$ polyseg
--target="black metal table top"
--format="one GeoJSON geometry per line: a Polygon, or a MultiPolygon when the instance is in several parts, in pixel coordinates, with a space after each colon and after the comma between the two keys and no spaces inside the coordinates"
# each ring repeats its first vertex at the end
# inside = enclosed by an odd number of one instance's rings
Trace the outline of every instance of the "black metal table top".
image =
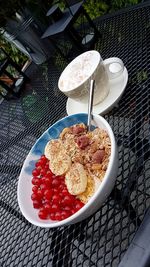
{"type": "Polygon", "coordinates": [[[126,89],[117,107],[104,116],[113,129],[118,144],[119,154],[119,171],[114,190],[100,209],[93,216],[78,224],[56,229],[46,229],[33,226],[22,216],[17,203],[17,189],[18,177],[24,160],[35,141],[48,127],[66,114],[66,97],[58,90],[57,82],[61,72],[68,63],[58,57],[34,69],[31,73],[31,83],[27,86],[20,99],[8,101],[4,100],[0,107],[0,267],[21,267],[26,266],[30,267],[57,266],[117,266],[121,260],[136,232],[143,218],[150,203],[150,148],[149,144],[150,128],[150,7],[148,3],[99,19],[96,24],[103,35],[94,48],[99,51],[104,59],[113,56],[121,57],[128,70],[129,78],[126,89]]]}

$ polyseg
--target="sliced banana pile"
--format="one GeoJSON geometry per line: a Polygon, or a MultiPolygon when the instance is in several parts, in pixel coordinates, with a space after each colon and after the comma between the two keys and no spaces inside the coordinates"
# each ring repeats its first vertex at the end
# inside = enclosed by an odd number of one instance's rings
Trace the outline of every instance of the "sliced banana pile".
{"type": "Polygon", "coordinates": [[[55,175],[61,175],[65,174],[65,182],[67,187],[70,194],[74,195],[78,195],[84,192],[86,188],[87,184],[87,177],[86,172],[84,169],[83,165],[77,162],[72,164],[71,159],[66,152],[66,151],[61,140],[60,139],[56,139],[48,142],[45,148],[45,155],[50,161],[50,168],[55,175]]]}

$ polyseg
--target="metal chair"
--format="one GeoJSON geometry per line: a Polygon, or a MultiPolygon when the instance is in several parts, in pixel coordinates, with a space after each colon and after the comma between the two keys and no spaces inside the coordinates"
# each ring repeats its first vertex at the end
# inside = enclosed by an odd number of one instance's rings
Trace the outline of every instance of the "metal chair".
{"type": "Polygon", "coordinates": [[[57,10],[59,11],[59,15],[57,20],[50,24],[44,33],[41,38],[50,38],[58,52],[64,57],[68,59],[67,51],[68,52],[70,48],[76,48],[80,52],[86,51],[92,47],[93,48],[95,42],[101,35],[98,29],[85,10],[83,5],[85,1],[74,1],[64,0],[65,5],[66,7],[61,15],[58,6],[54,6],[48,11],[46,15],[53,18],[54,12],[56,17],[57,10]]]}
{"type": "Polygon", "coordinates": [[[12,97],[19,97],[21,88],[24,84],[25,81],[29,81],[29,79],[23,71],[22,73],[20,66],[14,62],[4,50],[3,48],[0,48],[0,56],[1,54],[0,63],[0,95],[4,98],[8,100],[9,99],[12,97]]]}

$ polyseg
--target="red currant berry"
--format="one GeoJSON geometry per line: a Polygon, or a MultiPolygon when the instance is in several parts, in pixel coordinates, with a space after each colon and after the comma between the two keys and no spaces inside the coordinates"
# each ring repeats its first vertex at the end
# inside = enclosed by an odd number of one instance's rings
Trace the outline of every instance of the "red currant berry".
{"type": "Polygon", "coordinates": [[[45,190],[47,189],[47,185],[43,183],[40,185],[40,188],[43,194],[44,194],[45,190]]]}
{"type": "Polygon", "coordinates": [[[52,180],[52,186],[54,187],[58,187],[60,185],[61,181],[60,182],[59,178],[56,178],[52,180]]]}
{"type": "Polygon", "coordinates": [[[33,177],[32,180],[32,184],[35,185],[39,186],[41,182],[39,178],[33,177]]]}
{"type": "Polygon", "coordinates": [[[37,200],[34,200],[33,202],[33,206],[35,209],[39,209],[41,206],[41,202],[37,200]]]}
{"type": "Polygon", "coordinates": [[[46,170],[45,169],[41,169],[40,174],[41,176],[45,176],[46,172],[46,170]]]}
{"type": "Polygon", "coordinates": [[[36,185],[32,187],[32,192],[36,193],[38,190],[38,185],[37,187],[36,185]]]}
{"type": "Polygon", "coordinates": [[[70,206],[66,206],[65,205],[64,210],[67,211],[71,212],[71,207],[70,206]]]}
{"type": "Polygon", "coordinates": [[[38,199],[42,199],[43,195],[43,193],[41,189],[38,189],[36,193],[38,197],[38,199]]]}
{"type": "Polygon", "coordinates": [[[54,194],[58,195],[59,193],[59,189],[55,188],[53,188],[53,194],[54,194]]]}
{"type": "Polygon", "coordinates": [[[50,219],[52,220],[56,220],[55,217],[55,213],[51,212],[53,213],[50,213],[50,219]]]}
{"type": "Polygon", "coordinates": [[[50,200],[52,196],[52,190],[48,189],[46,189],[44,193],[44,196],[46,200],[50,200]]]}
{"type": "Polygon", "coordinates": [[[84,205],[82,202],[79,202],[75,204],[75,210],[77,211],[81,209],[84,205]]]}
{"type": "Polygon", "coordinates": [[[67,189],[64,189],[63,188],[62,193],[65,197],[67,195],[68,197],[69,193],[67,189]]]}
{"type": "Polygon", "coordinates": [[[51,204],[49,203],[45,203],[44,206],[44,207],[49,213],[51,210],[51,204]]]}
{"type": "Polygon", "coordinates": [[[56,220],[60,221],[61,219],[61,212],[57,211],[55,214],[55,220],[56,220]]]}
{"type": "Polygon", "coordinates": [[[58,204],[52,204],[52,206],[51,207],[53,212],[56,212],[60,210],[60,208],[58,204]]]}
{"type": "Polygon", "coordinates": [[[52,203],[55,204],[59,203],[61,201],[61,197],[58,195],[54,194],[52,197],[52,203]]]}
{"type": "Polygon", "coordinates": [[[42,208],[39,210],[39,211],[38,215],[40,219],[48,219],[48,211],[46,209],[42,208]]]}
{"type": "Polygon", "coordinates": [[[51,171],[52,170],[48,170],[46,174],[46,177],[49,178],[49,177],[52,178],[53,174],[51,171]]]}
{"type": "Polygon", "coordinates": [[[41,156],[40,160],[41,166],[45,166],[47,162],[47,160],[45,156],[43,156],[45,155],[41,156]]]}
{"type": "Polygon", "coordinates": [[[39,159],[44,159],[42,158],[47,159],[45,155],[44,154],[40,156],[42,157],[39,159]]]}
{"type": "Polygon", "coordinates": [[[70,194],[70,197],[69,195],[65,195],[64,199],[62,200],[64,200],[64,204],[71,206],[73,202],[73,198],[70,194]]]}
{"type": "Polygon", "coordinates": [[[61,219],[63,220],[69,217],[70,215],[70,213],[69,212],[64,210],[64,211],[61,212],[61,219]]]}
{"type": "Polygon", "coordinates": [[[37,200],[38,200],[38,198],[37,194],[33,193],[32,193],[31,197],[32,201],[37,200]]]}
{"type": "Polygon", "coordinates": [[[71,209],[71,214],[74,215],[72,214],[76,213],[75,209],[71,209]]]}
{"type": "Polygon", "coordinates": [[[64,188],[64,185],[61,184],[59,187],[59,189],[61,192],[64,188]]]}
{"type": "Polygon", "coordinates": [[[47,186],[51,186],[52,180],[52,178],[45,178],[44,182],[47,186]]]}
{"type": "Polygon", "coordinates": [[[35,168],[32,172],[32,174],[34,177],[39,175],[40,174],[40,170],[37,168],[35,168]]]}

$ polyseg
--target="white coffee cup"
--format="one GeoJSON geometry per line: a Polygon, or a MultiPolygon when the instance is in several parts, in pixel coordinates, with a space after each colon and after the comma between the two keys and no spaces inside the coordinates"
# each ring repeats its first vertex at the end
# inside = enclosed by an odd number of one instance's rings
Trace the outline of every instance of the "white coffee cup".
{"type": "MultiPolygon", "coordinates": [[[[110,87],[109,82],[110,77],[113,77],[114,73],[111,72],[111,68],[109,62],[103,60],[99,52],[95,50],[91,50],[81,54],[77,57],[70,63],[67,66],[62,73],[60,77],[58,82],[58,86],[61,92],[62,92],[69,97],[74,99],[80,102],[87,102],[91,79],[95,79],[95,84],[94,97],[93,104],[95,105],[103,101],[107,96],[109,92],[110,87]]],[[[113,63],[119,64],[118,58],[114,58],[113,63]]]]}

